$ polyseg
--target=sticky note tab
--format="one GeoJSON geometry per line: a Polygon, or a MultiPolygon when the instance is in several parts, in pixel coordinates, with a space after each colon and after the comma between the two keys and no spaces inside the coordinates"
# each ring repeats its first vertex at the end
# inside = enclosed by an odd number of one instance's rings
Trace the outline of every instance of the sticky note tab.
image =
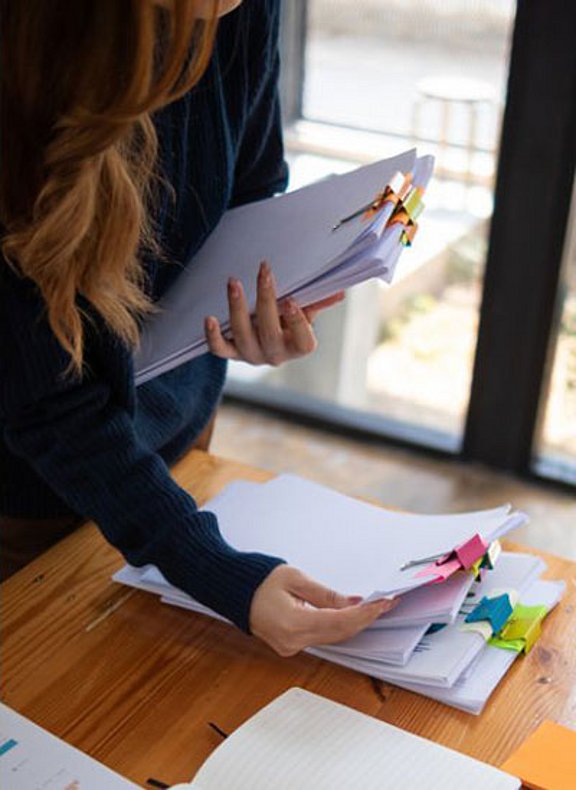
{"type": "Polygon", "coordinates": [[[411,223],[406,227],[402,233],[401,238],[401,243],[405,246],[411,246],[412,243],[418,229],[418,225],[415,223],[411,223]]]}
{"type": "Polygon", "coordinates": [[[467,623],[469,622],[465,622],[459,627],[463,631],[478,633],[487,642],[491,639],[493,632],[491,624],[486,620],[480,620],[482,621],[467,623]]]}
{"type": "Polygon", "coordinates": [[[421,205],[421,193],[415,188],[413,188],[406,197],[403,202],[404,203],[404,207],[408,215],[411,219],[415,220],[420,212],[419,208],[421,205]]]}
{"type": "Polygon", "coordinates": [[[456,547],[454,551],[463,568],[467,569],[471,568],[474,563],[485,554],[487,548],[487,544],[479,534],[475,534],[471,539],[456,547]]]}
{"type": "Polygon", "coordinates": [[[435,564],[440,565],[455,558],[459,561],[462,568],[466,569],[470,569],[477,560],[483,557],[487,549],[487,544],[480,534],[475,534],[468,540],[457,546],[450,552],[437,560],[435,564]]]}
{"type": "Polygon", "coordinates": [[[531,788],[545,788],[549,790],[572,790],[576,784],[576,731],[550,721],[545,721],[529,737],[505,762],[501,767],[502,770],[520,778],[525,786],[531,788]]]}
{"type": "Polygon", "coordinates": [[[475,534],[472,538],[459,545],[454,549],[420,571],[414,577],[435,576],[434,581],[444,581],[457,571],[462,569],[469,570],[475,562],[483,557],[487,548],[487,544],[479,534],[475,534]]]}
{"type": "Polygon", "coordinates": [[[437,582],[443,582],[457,571],[462,570],[462,566],[459,560],[456,558],[439,565],[435,562],[428,565],[417,573],[414,575],[417,577],[422,577],[429,576],[436,577],[430,581],[437,582]]]}
{"type": "Polygon", "coordinates": [[[408,189],[411,182],[412,174],[404,175],[398,170],[389,181],[388,186],[391,192],[398,196],[399,196],[402,191],[408,189]]]}
{"type": "Polygon", "coordinates": [[[483,558],[482,557],[481,567],[490,569],[494,568],[500,555],[502,550],[500,542],[498,540],[494,540],[489,546],[483,558]]]}
{"type": "Polygon", "coordinates": [[[473,574],[476,581],[480,581],[482,577],[483,567],[483,562],[484,558],[482,557],[475,562],[471,567],[470,570],[473,574]]]}
{"type": "Polygon", "coordinates": [[[474,610],[467,615],[465,619],[466,624],[481,621],[485,621],[489,622],[493,633],[499,633],[513,613],[513,606],[511,602],[509,594],[505,593],[492,597],[484,596],[474,610]]]}
{"type": "Polygon", "coordinates": [[[490,644],[497,647],[528,653],[538,639],[541,633],[541,623],[547,612],[546,606],[526,606],[518,603],[509,620],[501,631],[496,637],[490,640],[490,644]]]}

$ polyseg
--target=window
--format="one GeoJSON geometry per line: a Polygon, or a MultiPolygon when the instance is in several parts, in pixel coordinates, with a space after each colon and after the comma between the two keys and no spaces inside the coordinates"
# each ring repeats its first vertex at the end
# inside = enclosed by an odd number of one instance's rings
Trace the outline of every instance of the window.
{"type": "MultiPolygon", "coordinates": [[[[400,151],[415,144],[421,153],[433,153],[437,160],[434,181],[425,197],[427,206],[414,247],[404,252],[392,289],[370,282],[350,291],[345,304],[326,313],[316,322],[321,349],[312,357],[272,371],[233,365],[228,392],[263,403],[413,445],[431,447],[525,474],[543,470],[532,459],[547,454],[553,428],[544,426],[539,453],[533,447],[559,280],[559,270],[574,163],[576,68],[573,34],[576,11],[555,0],[546,6],[509,0],[356,0],[297,0],[284,4],[284,62],[283,85],[287,148],[292,169],[291,188],[400,151]],[[518,377],[517,385],[507,379],[514,372],[518,377]]],[[[555,370],[564,358],[574,301],[571,275],[567,275],[564,315],[557,337],[555,370]]],[[[543,424],[552,426],[554,408],[542,405],[543,424]]],[[[574,463],[574,447],[569,442],[564,467],[574,463]]],[[[554,402],[557,373],[551,378],[548,403],[554,402]]]]}

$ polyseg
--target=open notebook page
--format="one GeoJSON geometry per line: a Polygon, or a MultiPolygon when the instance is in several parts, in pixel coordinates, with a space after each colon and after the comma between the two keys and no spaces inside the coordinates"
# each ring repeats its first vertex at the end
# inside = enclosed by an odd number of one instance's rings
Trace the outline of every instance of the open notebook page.
{"type": "Polygon", "coordinates": [[[518,780],[492,767],[346,707],[300,689],[291,689],[266,707],[228,738],[208,759],[198,773],[191,785],[196,790],[307,790],[342,790],[352,788],[374,790],[389,787],[398,790],[435,787],[454,790],[510,790],[521,786],[518,780]]]}

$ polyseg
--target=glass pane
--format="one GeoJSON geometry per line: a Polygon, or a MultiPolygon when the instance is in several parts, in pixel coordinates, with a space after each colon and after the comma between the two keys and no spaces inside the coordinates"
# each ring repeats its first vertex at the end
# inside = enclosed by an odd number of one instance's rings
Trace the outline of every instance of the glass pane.
{"type": "MultiPolygon", "coordinates": [[[[416,131],[434,141],[440,138],[444,119],[431,102],[421,108],[422,100],[435,85],[440,92],[450,95],[460,92],[464,99],[501,96],[506,78],[510,26],[516,0],[343,0],[309,0],[306,75],[303,112],[306,118],[365,128],[407,137],[413,133],[415,124],[421,126],[416,131]],[[417,117],[420,108],[422,117],[417,117]]],[[[450,128],[446,130],[452,143],[466,144],[469,133],[469,108],[463,103],[450,108],[450,128]]],[[[477,146],[492,151],[497,134],[497,113],[481,113],[475,133],[477,146]]]]}
{"type": "Polygon", "coordinates": [[[560,291],[560,301],[559,320],[553,343],[552,362],[547,392],[542,409],[543,413],[541,433],[536,451],[535,466],[539,473],[576,484],[576,186],[575,195],[572,201],[571,217],[565,250],[563,276],[560,291]]]}
{"type": "Polygon", "coordinates": [[[292,171],[291,188],[401,151],[416,144],[420,153],[434,153],[437,162],[433,181],[425,197],[426,209],[413,247],[404,251],[391,289],[380,282],[369,282],[350,291],[344,304],[321,315],[316,324],[320,347],[312,357],[271,371],[233,366],[232,380],[258,382],[257,395],[273,387],[275,401],[285,396],[295,403],[321,404],[373,419],[370,426],[388,433],[410,434],[417,441],[457,449],[461,440],[471,381],[487,235],[492,208],[493,182],[515,4],[498,0],[452,0],[440,3],[423,0],[311,0],[305,65],[304,120],[286,132],[292,171]]]}

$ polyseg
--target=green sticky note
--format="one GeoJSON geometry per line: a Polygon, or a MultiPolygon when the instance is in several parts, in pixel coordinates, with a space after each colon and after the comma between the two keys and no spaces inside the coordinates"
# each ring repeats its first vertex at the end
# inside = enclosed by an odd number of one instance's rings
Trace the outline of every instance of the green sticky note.
{"type": "Polygon", "coordinates": [[[547,612],[546,607],[541,605],[533,606],[527,606],[517,603],[510,618],[497,636],[489,642],[494,646],[519,652],[523,651],[528,653],[539,638],[541,631],[541,623],[547,612]]]}

